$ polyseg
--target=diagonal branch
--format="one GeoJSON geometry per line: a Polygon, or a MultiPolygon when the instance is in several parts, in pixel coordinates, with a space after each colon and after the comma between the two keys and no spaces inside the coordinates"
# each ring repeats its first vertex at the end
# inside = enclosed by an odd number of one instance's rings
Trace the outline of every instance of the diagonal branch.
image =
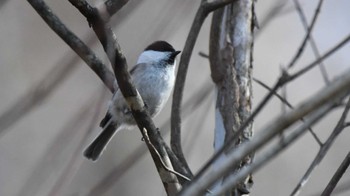
{"type": "Polygon", "coordinates": [[[349,166],[350,164],[350,151],[345,158],[336,172],[323,192],[321,196],[326,196],[331,195],[331,194],[339,181],[349,166]]]}
{"type": "Polygon", "coordinates": [[[85,43],[80,40],[75,34],[68,29],[52,11],[42,0],[27,0],[37,12],[40,15],[53,31],[54,31],[74,50],[86,63],[97,75],[112,92],[114,92],[114,76],[107,68],[98,58],[89,47],[87,47],[85,43]]]}
{"type": "Polygon", "coordinates": [[[122,52],[119,44],[117,41],[116,36],[107,22],[108,18],[103,18],[103,16],[97,8],[91,7],[85,0],[69,0],[87,19],[95,32],[101,43],[111,63],[120,89],[132,112],[132,114],[144,138],[148,136],[150,139],[152,145],[146,143],[155,164],[166,191],[170,195],[177,193],[181,186],[178,181],[175,175],[168,171],[163,167],[163,163],[166,163],[167,168],[174,169],[170,161],[169,156],[166,150],[166,145],[164,141],[148,113],[141,97],[137,90],[132,83],[127,64],[126,59],[122,52]],[[155,147],[160,156],[153,150],[153,146],[155,147]],[[142,130],[147,129],[147,136],[142,130]],[[161,156],[162,160],[159,159],[161,156]]]}
{"type": "MultiPolygon", "coordinates": [[[[307,32],[304,39],[303,39],[302,43],[299,48],[296,54],[291,61],[287,67],[290,68],[294,66],[296,62],[300,57],[303,52],[307,42],[309,39],[314,26],[319,15],[321,6],[322,6],[323,0],[319,0],[319,2],[316,9],[311,23],[307,30],[307,32]]],[[[294,2],[296,1],[298,0],[294,0],[294,2]]]]}
{"type": "MultiPolygon", "coordinates": [[[[291,109],[295,109],[294,108],[286,99],[281,96],[276,92],[273,92],[274,95],[279,99],[280,99],[280,101],[291,109]]],[[[311,134],[319,145],[321,146],[323,145],[320,139],[319,138],[312,129],[310,126],[309,129],[307,130],[309,130],[311,134]]],[[[266,89],[270,91],[272,91],[272,89],[264,83],[258,79],[254,78],[253,79],[254,81],[259,84],[266,89]]],[[[299,119],[303,122],[305,121],[304,118],[299,119]]]]}
{"type": "MultiPolygon", "coordinates": [[[[307,22],[306,17],[298,0],[295,0],[293,1],[300,17],[304,27],[306,31],[308,30],[308,26],[307,22]]],[[[309,39],[310,43],[314,54],[316,58],[320,58],[320,53],[317,46],[315,41],[311,35],[310,34],[309,39]]],[[[329,77],[326,71],[325,66],[323,61],[322,60],[319,64],[319,67],[324,80],[326,84],[329,84],[329,77]]]]}
{"type": "Polygon", "coordinates": [[[306,66],[302,69],[298,71],[292,75],[290,76],[288,80],[293,80],[301,75],[305,73],[314,67],[327,58],[333,54],[341,48],[350,41],[350,34],[345,37],[345,38],[332,48],[323,55],[317,59],[313,62],[306,66]]]}

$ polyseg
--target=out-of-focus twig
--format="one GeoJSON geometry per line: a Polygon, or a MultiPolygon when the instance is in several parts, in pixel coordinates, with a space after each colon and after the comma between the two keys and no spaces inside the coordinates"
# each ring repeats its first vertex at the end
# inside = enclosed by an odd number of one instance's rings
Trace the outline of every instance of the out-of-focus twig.
{"type": "MultiPolygon", "coordinates": [[[[76,149],[71,151],[72,153],[67,157],[70,157],[68,163],[58,177],[55,184],[51,189],[48,195],[51,196],[58,196],[65,195],[64,192],[66,188],[72,181],[77,172],[84,160],[81,154],[85,146],[85,141],[87,141],[91,133],[96,126],[97,122],[98,122],[99,112],[96,112],[101,108],[105,98],[107,94],[104,88],[101,88],[97,93],[99,96],[96,102],[95,107],[91,107],[91,104],[87,105],[90,111],[94,111],[92,116],[89,122],[88,128],[83,130],[82,131],[81,136],[78,141],[75,142],[79,144],[74,148],[76,149]]],[[[73,130],[65,130],[65,132],[71,131],[73,130]]]]}
{"type": "Polygon", "coordinates": [[[39,105],[51,95],[57,88],[69,75],[73,73],[75,69],[79,59],[72,57],[66,62],[62,65],[62,61],[60,61],[47,73],[45,77],[44,77],[36,84],[31,87],[31,90],[28,91],[11,105],[5,112],[0,115],[0,138],[6,133],[7,129],[25,116],[31,111],[39,105]]]}
{"type": "Polygon", "coordinates": [[[27,195],[37,195],[42,185],[45,185],[45,182],[51,173],[53,169],[57,168],[63,159],[63,153],[66,148],[70,147],[70,145],[66,145],[79,133],[79,127],[81,127],[85,119],[88,118],[89,113],[92,109],[91,104],[93,103],[93,99],[91,99],[68,121],[59,132],[55,139],[46,149],[43,155],[37,162],[34,168],[28,177],[26,181],[20,190],[18,196],[27,195]]]}

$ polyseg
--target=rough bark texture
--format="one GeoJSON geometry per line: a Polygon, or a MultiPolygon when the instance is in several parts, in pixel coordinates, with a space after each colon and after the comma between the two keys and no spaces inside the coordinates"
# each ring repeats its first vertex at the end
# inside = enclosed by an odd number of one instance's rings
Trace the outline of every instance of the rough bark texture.
{"type": "MultiPolygon", "coordinates": [[[[242,1],[237,1],[222,9],[218,10],[214,13],[211,30],[210,47],[210,61],[212,74],[212,78],[216,85],[217,94],[216,105],[216,117],[215,140],[214,144],[215,150],[219,149],[230,141],[234,134],[245,121],[247,120],[251,113],[251,108],[252,88],[251,84],[252,78],[252,67],[253,25],[253,1],[247,0],[242,1]]],[[[227,194],[232,195],[237,195],[248,194],[253,182],[250,175],[240,183],[227,194]]],[[[250,124],[239,137],[235,146],[250,139],[252,135],[252,125],[250,124]]],[[[237,166],[231,171],[234,173],[252,162],[253,156],[249,155],[237,166]]],[[[220,183],[215,186],[221,186],[220,183]]]]}

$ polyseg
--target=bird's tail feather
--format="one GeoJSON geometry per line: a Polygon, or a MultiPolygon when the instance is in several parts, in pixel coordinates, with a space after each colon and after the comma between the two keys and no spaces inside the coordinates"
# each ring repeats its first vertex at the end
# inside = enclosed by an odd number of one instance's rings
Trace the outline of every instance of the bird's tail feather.
{"type": "Polygon", "coordinates": [[[117,132],[118,128],[117,126],[110,122],[110,124],[109,122],[102,131],[94,140],[84,151],[84,156],[88,159],[95,161],[97,160],[104,150],[109,142],[110,142],[114,134],[117,132]]]}

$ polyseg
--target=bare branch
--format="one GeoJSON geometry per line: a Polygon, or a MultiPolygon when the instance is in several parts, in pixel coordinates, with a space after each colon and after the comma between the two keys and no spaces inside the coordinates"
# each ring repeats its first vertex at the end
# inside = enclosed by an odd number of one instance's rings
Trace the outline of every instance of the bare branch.
{"type": "Polygon", "coordinates": [[[226,174],[229,170],[246,156],[254,151],[275,136],[291,125],[296,121],[323,106],[336,103],[345,97],[348,93],[348,87],[350,84],[350,70],[349,70],[340,76],[327,87],[318,92],[316,95],[300,104],[296,109],[285,114],[275,119],[260,131],[256,133],[262,133],[256,136],[249,142],[244,143],[235,150],[230,157],[218,167],[215,168],[215,171],[210,167],[194,178],[191,184],[183,189],[180,195],[196,195],[201,193],[211,185],[219,178],[226,174]]]}
{"type": "Polygon", "coordinates": [[[321,196],[326,196],[331,195],[331,194],[339,181],[349,166],[350,162],[350,152],[349,152],[332,178],[327,186],[323,192],[321,196]]]}
{"type": "MultiPolygon", "coordinates": [[[[273,93],[281,102],[287,106],[292,109],[294,109],[294,108],[286,99],[281,96],[276,92],[273,92],[273,93]]],[[[323,144],[319,138],[312,129],[310,126],[309,129],[307,130],[309,130],[311,134],[319,145],[322,146],[323,144]]],[[[266,89],[270,91],[272,91],[272,89],[260,80],[259,80],[255,78],[252,79],[266,89]]],[[[304,118],[299,119],[303,122],[305,121],[304,118]]]]}
{"type": "MultiPolygon", "coordinates": [[[[323,0],[319,0],[319,2],[316,9],[311,23],[307,30],[307,32],[304,39],[303,39],[302,43],[299,48],[298,51],[287,67],[289,68],[293,67],[296,62],[300,57],[303,52],[307,42],[310,36],[317,19],[319,15],[321,6],[322,6],[323,0]]],[[[297,0],[294,0],[294,2],[297,2],[297,0]]]]}
{"type": "Polygon", "coordinates": [[[85,43],[80,40],[74,33],[69,30],[51,10],[42,0],[27,0],[37,12],[51,28],[54,31],[75,51],[86,63],[98,76],[109,89],[114,93],[114,76],[107,68],[98,58],[89,47],[86,46],[85,43]]]}
{"type": "MultiPolygon", "coordinates": [[[[300,17],[304,27],[307,32],[308,30],[308,26],[307,22],[306,17],[298,0],[295,0],[293,1],[300,17]]],[[[312,35],[310,33],[309,38],[309,40],[314,54],[316,58],[320,58],[320,53],[316,44],[315,40],[314,40],[312,35]]],[[[329,84],[329,78],[325,68],[324,62],[322,60],[319,64],[319,67],[324,80],[326,84],[329,84]]]]}
{"type": "Polygon", "coordinates": [[[315,61],[304,67],[304,68],[290,76],[288,80],[293,80],[303,74],[310,70],[310,69],[314,67],[337,51],[341,48],[347,43],[350,41],[350,33],[349,35],[332,48],[319,58],[315,60],[315,61]]]}

